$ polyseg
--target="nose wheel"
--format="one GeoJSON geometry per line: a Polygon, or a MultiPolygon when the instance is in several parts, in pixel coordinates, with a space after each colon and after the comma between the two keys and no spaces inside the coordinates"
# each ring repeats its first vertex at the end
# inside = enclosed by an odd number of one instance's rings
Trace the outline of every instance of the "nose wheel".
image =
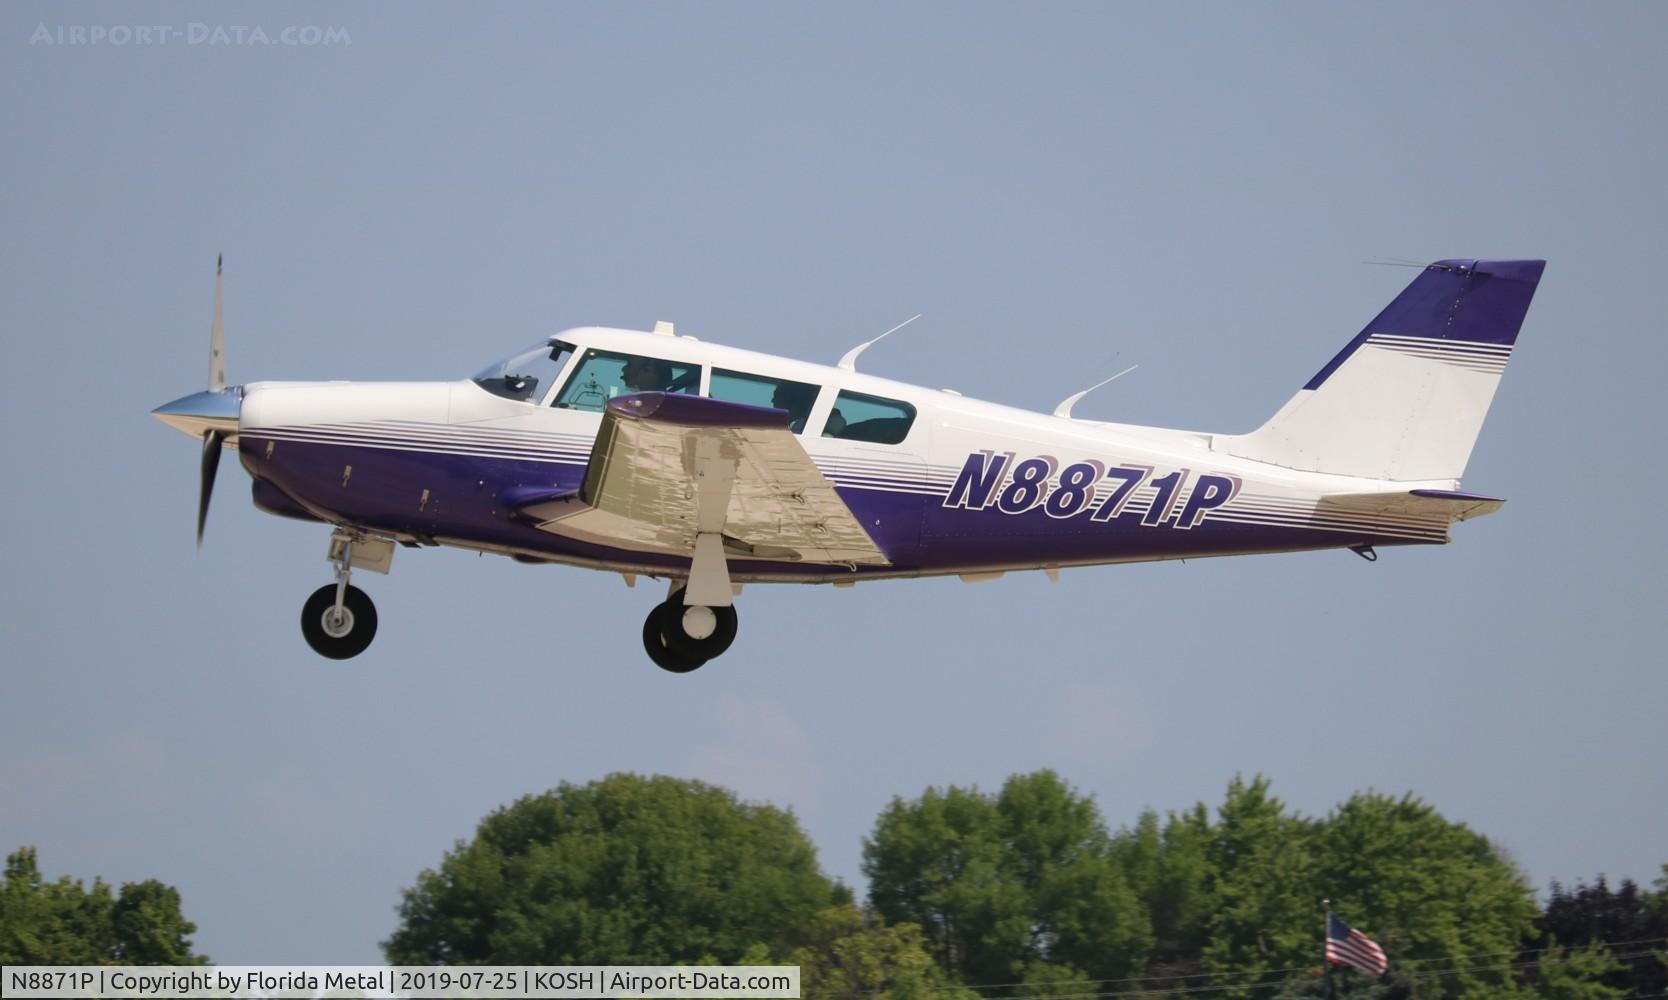
{"type": "Polygon", "coordinates": [[[737,635],[738,619],[734,606],[712,607],[684,604],[681,589],[649,612],[643,627],[643,642],[650,659],[659,667],[673,673],[691,672],[727,650],[737,635]]]}
{"type": "Polygon", "coordinates": [[[359,588],[349,585],[342,594],[341,606],[337,606],[338,584],[327,584],[313,593],[304,606],[301,617],[302,632],[309,646],[320,655],[333,659],[349,659],[361,653],[370,645],[377,629],[377,613],[371,599],[359,588]]]}
{"type": "Polygon", "coordinates": [[[354,544],[366,545],[367,541],[340,530],[331,539],[330,558],[335,566],[336,582],[321,587],[310,596],[302,610],[301,623],[304,639],[314,651],[328,658],[340,660],[352,658],[367,649],[377,632],[377,614],[373,603],[363,591],[350,584],[354,544]]]}

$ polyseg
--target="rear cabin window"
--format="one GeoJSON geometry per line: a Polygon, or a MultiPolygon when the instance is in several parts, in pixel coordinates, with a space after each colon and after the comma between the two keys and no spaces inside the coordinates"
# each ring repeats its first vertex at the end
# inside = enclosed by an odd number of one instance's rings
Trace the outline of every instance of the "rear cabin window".
{"type": "Polygon", "coordinates": [[[915,408],[905,402],[845,391],[838,395],[821,436],[826,437],[882,444],[898,444],[906,438],[916,416],[915,408]]]}
{"type": "Polygon", "coordinates": [[[588,349],[584,353],[575,371],[552,405],[559,408],[601,412],[609,400],[618,396],[653,391],[694,394],[698,392],[701,366],[667,361],[662,359],[588,349]]]}
{"type": "Polygon", "coordinates": [[[715,368],[712,375],[709,395],[715,399],[786,410],[790,415],[790,430],[796,434],[802,433],[821,388],[816,385],[715,368]]]}

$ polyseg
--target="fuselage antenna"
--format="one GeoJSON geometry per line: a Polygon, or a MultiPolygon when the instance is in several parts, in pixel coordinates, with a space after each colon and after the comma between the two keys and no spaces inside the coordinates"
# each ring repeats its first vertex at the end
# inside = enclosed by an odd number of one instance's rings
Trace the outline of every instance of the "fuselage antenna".
{"type": "Polygon", "coordinates": [[[1072,407],[1079,401],[1091,392],[1135,370],[1140,365],[1136,364],[1129,367],[1087,389],[1074,394],[1063,400],[1053,411],[1053,416],[1070,419],[1072,407]]]}
{"type": "Polygon", "coordinates": [[[846,353],[837,364],[838,368],[848,371],[855,371],[855,364],[858,357],[864,350],[905,326],[920,318],[922,314],[916,314],[877,337],[858,345],[846,353]]]}

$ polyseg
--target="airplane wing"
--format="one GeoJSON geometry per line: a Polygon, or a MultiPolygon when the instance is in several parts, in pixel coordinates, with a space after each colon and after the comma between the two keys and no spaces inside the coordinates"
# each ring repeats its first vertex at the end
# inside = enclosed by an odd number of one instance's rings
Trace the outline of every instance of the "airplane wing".
{"type": "Polygon", "coordinates": [[[686,395],[649,392],[614,398],[607,405],[582,486],[576,495],[532,494],[516,498],[518,517],[556,535],[633,551],[692,555],[699,534],[721,537],[724,557],[831,564],[889,565],[886,559],[790,430],[786,411],[686,395]]]}

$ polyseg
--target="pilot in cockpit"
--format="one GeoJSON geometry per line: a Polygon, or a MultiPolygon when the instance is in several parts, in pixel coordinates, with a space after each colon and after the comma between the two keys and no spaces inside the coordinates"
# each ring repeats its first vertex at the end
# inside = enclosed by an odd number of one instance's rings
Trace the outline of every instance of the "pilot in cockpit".
{"type": "Polygon", "coordinates": [[[786,410],[790,415],[789,429],[796,434],[802,432],[818,394],[818,387],[799,383],[783,382],[778,385],[773,393],[772,404],[774,408],[786,410]]]}
{"type": "Polygon", "coordinates": [[[670,364],[659,360],[637,356],[627,358],[622,371],[622,378],[626,387],[634,392],[655,391],[664,391],[672,380],[673,374],[670,364]]]}

